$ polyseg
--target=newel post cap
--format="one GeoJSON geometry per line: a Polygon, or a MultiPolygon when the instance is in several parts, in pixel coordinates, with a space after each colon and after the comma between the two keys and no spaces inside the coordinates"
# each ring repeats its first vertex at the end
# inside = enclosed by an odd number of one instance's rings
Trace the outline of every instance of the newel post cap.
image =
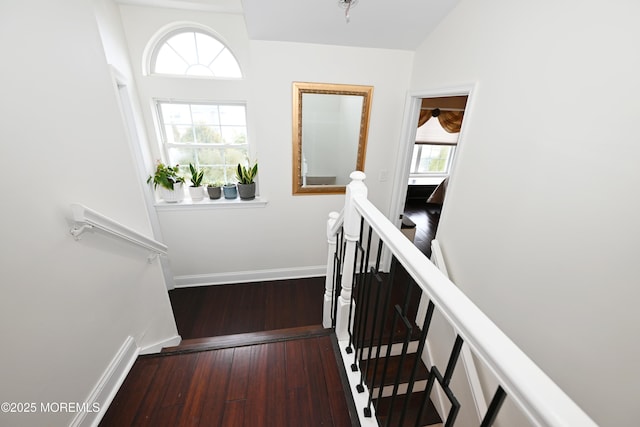
{"type": "Polygon", "coordinates": [[[347,204],[350,198],[357,195],[367,197],[367,188],[364,182],[366,176],[364,172],[360,171],[355,171],[350,174],[351,182],[347,186],[346,194],[347,196],[347,204]]]}
{"type": "Polygon", "coordinates": [[[351,180],[356,181],[364,181],[366,177],[366,175],[364,172],[360,171],[353,171],[349,176],[351,180]]]}

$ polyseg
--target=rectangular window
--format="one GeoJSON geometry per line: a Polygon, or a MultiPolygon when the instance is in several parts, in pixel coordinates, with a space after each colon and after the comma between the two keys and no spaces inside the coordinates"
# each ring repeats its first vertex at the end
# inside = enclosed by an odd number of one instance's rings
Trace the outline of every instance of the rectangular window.
{"type": "Polygon", "coordinates": [[[187,181],[190,175],[188,164],[192,163],[205,171],[204,178],[205,183],[221,182],[235,182],[235,171],[238,163],[244,163],[248,157],[248,150],[246,116],[246,106],[242,104],[199,103],[164,101],[156,101],[161,137],[170,165],[178,164],[187,181]]]}
{"type": "Polygon", "coordinates": [[[456,144],[421,144],[415,144],[412,156],[410,176],[444,176],[449,174],[455,152],[456,144]]]}

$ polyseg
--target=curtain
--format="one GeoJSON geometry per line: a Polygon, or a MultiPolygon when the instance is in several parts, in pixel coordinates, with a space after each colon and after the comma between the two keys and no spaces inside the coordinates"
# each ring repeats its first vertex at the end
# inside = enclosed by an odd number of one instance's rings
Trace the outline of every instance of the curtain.
{"type": "Polygon", "coordinates": [[[419,117],[418,126],[419,127],[426,123],[431,117],[437,117],[441,125],[447,132],[452,133],[460,132],[464,111],[442,111],[437,108],[432,110],[428,109],[421,109],[419,117]]]}

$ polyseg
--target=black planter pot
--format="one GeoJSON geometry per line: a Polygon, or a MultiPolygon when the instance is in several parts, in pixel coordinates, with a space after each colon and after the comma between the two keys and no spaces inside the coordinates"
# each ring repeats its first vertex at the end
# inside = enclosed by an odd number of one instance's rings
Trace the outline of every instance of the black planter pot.
{"type": "Polygon", "coordinates": [[[255,199],[256,188],[256,184],[254,183],[248,184],[244,184],[238,183],[237,186],[239,195],[242,200],[250,200],[255,199]]]}

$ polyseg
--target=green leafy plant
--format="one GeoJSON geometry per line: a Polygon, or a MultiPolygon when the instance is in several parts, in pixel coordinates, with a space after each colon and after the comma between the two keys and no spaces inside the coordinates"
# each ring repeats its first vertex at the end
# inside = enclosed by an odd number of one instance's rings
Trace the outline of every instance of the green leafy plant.
{"type": "Polygon", "coordinates": [[[236,173],[236,177],[239,183],[244,184],[250,184],[254,182],[258,171],[258,164],[257,162],[252,166],[249,164],[248,166],[244,166],[239,163],[237,167],[236,173]]]}
{"type": "Polygon", "coordinates": [[[189,166],[191,175],[190,181],[191,179],[192,187],[199,187],[202,185],[202,181],[204,176],[204,171],[199,169],[192,164],[190,162],[189,166]]]}
{"type": "Polygon", "coordinates": [[[211,182],[206,185],[209,187],[222,187],[224,184],[218,181],[214,181],[216,182],[211,182]]]}
{"type": "Polygon", "coordinates": [[[153,183],[155,189],[160,186],[169,190],[173,190],[176,183],[185,183],[184,177],[179,175],[179,164],[172,167],[166,165],[161,162],[158,162],[154,174],[149,176],[146,183],[153,183]]]}

